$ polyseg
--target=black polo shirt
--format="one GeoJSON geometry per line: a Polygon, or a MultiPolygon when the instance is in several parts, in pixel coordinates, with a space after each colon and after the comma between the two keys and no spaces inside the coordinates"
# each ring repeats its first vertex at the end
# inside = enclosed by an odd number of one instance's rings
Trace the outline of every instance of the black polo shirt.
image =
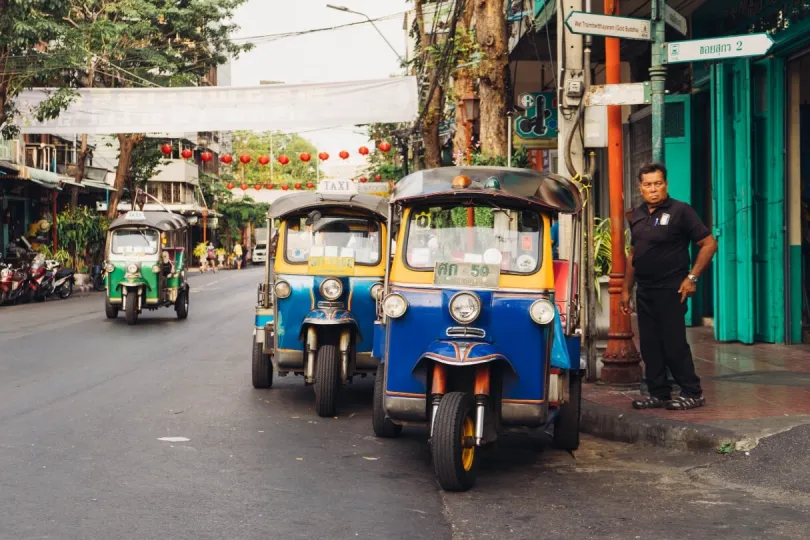
{"type": "Polygon", "coordinates": [[[635,271],[635,279],[640,286],[652,288],[678,288],[690,271],[689,242],[697,242],[709,236],[710,232],[691,206],[668,197],[662,204],[650,212],[646,202],[634,210],[630,218],[633,252],[633,264],[635,271]]]}

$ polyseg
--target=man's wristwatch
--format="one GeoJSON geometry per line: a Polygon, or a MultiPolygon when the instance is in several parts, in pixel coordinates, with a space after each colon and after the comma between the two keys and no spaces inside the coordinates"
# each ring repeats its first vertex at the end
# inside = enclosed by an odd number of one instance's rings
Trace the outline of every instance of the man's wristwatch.
{"type": "Polygon", "coordinates": [[[697,283],[698,281],[698,276],[697,276],[693,274],[689,274],[687,277],[688,279],[694,283],[697,283]]]}

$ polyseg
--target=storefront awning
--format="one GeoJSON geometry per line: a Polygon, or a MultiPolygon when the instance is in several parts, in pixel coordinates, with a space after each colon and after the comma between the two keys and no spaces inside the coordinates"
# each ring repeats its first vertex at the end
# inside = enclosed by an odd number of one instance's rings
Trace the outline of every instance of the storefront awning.
{"type": "Polygon", "coordinates": [[[61,190],[60,183],[61,182],[68,178],[53,172],[43,170],[31,167],[23,167],[22,176],[42,186],[52,189],[61,190]]]}

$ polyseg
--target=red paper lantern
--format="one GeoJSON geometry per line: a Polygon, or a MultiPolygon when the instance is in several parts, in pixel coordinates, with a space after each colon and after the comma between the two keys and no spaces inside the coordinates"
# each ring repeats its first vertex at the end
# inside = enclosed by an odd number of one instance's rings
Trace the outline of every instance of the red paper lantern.
{"type": "Polygon", "coordinates": [[[270,163],[270,158],[265,155],[261,155],[257,160],[260,165],[264,166],[270,163]]]}
{"type": "Polygon", "coordinates": [[[348,158],[349,157],[349,153],[346,151],[344,150],[339,153],[339,157],[344,160],[348,158]]]}
{"type": "Polygon", "coordinates": [[[283,154],[282,154],[278,156],[278,162],[282,165],[286,165],[290,162],[289,157],[283,154]]]}
{"type": "Polygon", "coordinates": [[[169,144],[164,144],[161,146],[161,150],[163,154],[168,156],[169,155],[173,152],[173,146],[169,144]]]}
{"type": "Polygon", "coordinates": [[[246,183],[242,183],[240,186],[240,188],[244,191],[246,191],[248,189],[248,185],[246,183]]]}
{"type": "Polygon", "coordinates": [[[234,183],[230,182],[226,185],[226,186],[228,190],[233,190],[235,186],[234,183]]]}
{"type": "Polygon", "coordinates": [[[289,185],[287,184],[283,184],[281,187],[282,190],[287,191],[289,189],[289,185]]]}
{"type": "Polygon", "coordinates": [[[296,190],[300,190],[302,186],[301,183],[295,183],[294,186],[296,190]]]}
{"type": "Polygon", "coordinates": [[[201,154],[201,160],[204,162],[209,162],[212,160],[213,156],[214,155],[210,152],[206,151],[202,153],[201,154]]]}
{"type": "Polygon", "coordinates": [[[240,162],[243,164],[248,164],[251,160],[251,156],[247,154],[242,154],[239,158],[240,162]]]}
{"type": "Polygon", "coordinates": [[[262,184],[255,184],[254,187],[257,191],[262,189],[262,184]]]}
{"type": "Polygon", "coordinates": [[[303,153],[301,153],[299,157],[302,162],[308,162],[311,160],[311,156],[309,153],[305,152],[303,153]]]}
{"type": "Polygon", "coordinates": [[[383,152],[388,152],[391,148],[391,144],[386,141],[382,141],[378,146],[379,149],[383,152]]]}
{"type": "Polygon", "coordinates": [[[265,184],[265,188],[269,190],[273,189],[274,188],[274,184],[270,183],[266,183],[268,184],[265,184]]]}
{"type": "Polygon", "coordinates": [[[369,153],[369,149],[365,146],[361,146],[358,151],[359,151],[360,154],[364,156],[368,154],[369,153]]]}
{"type": "Polygon", "coordinates": [[[374,180],[378,182],[382,180],[382,176],[380,175],[376,175],[374,180]]]}
{"type": "Polygon", "coordinates": [[[367,182],[367,178],[366,177],[362,177],[358,180],[362,183],[366,183],[367,182]]]}
{"type": "Polygon", "coordinates": [[[221,155],[220,161],[224,164],[228,164],[232,163],[233,159],[232,155],[226,154],[222,156],[221,155]]]}
{"type": "Polygon", "coordinates": [[[188,149],[183,149],[181,152],[181,157],[185,159],[190,159],[193,155],[193,154],[192,150],[188,149]]]}
{"type": "Polygon", "coordinates": [[[306,186],[309,190],[310,189],[314,188],[314,183],[310,181],[311,182],[307,182],[306,186]]]}
{"type": "Polygon", "coordinates": [[[318,154],[319,159],[323,161],[324,161],[328,160],[330,156],[329,155],[327,152],[322,152],[318,154]]]}

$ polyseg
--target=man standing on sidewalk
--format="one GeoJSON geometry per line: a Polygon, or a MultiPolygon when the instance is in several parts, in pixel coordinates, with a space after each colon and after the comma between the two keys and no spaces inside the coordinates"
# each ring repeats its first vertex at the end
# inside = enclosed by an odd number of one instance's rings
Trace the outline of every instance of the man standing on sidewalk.
{"type": "Polygon", "coordinates": [[[671,410],[685,410],[703,406],[705,402],[686,336],[685,315],[687,310],[686,299],[694,294],[699,276],[711,261],[717,249],[717,242],[691,206],[668,196],[667,170],[663,164],[653,163],[641,168],[639,172],[639,187],[644,203],[634,210],[630,218],[632,239],[620,305],[624,313],[631,313],[630,297],[634,282],[639,283],[636,295],[641,354],[645,364],[645,377],[649,392],[649,398],[633,401],[633,407],[639,409],[666,407],[671,410]],[[671,393],[672,389],[667,376],[667,367],[682,390],[680,396],[672,400],[671,393]],[[690,269],[689,245],[693,241],[700,249],[694,266],[690,269]]]}

